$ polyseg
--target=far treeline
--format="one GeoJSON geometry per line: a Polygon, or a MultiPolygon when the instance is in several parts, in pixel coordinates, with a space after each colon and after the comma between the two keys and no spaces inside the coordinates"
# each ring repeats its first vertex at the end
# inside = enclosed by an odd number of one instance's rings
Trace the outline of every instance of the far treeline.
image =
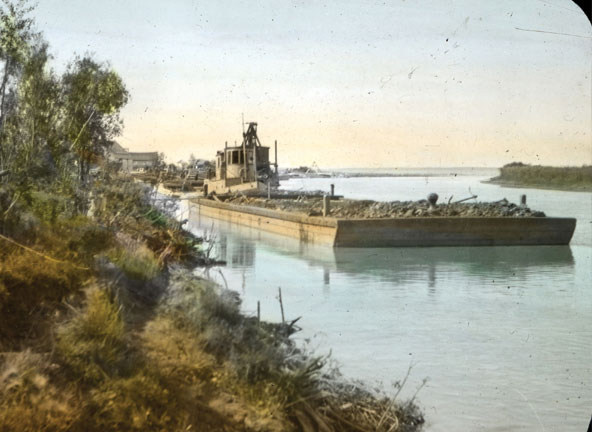
{"type": "Polygon", "coordinates": [[[501,184],[511,186],[528,186],[551,189],[579,191],[592,191],[592,166],[586,165],[579,167],[558,167],[524,164],[520,162],[515,162],[503,166],[500,170],[500,175],[490,180],[493,183],[501,184]]]}

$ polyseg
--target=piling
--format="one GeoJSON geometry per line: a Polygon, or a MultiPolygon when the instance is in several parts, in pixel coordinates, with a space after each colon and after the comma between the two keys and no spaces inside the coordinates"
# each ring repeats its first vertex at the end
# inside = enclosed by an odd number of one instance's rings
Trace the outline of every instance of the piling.
{"type": "Polygon", "coordinates": [[[323,216],[326,217],[330,214],[330,196],[326,195],[324,195],[323,198],[323,216]]]}
{"type": "Polygon", "coordinates": [[[336,185],[332,184],[330,186],[331,191],[330,196],[333,197],[334,197],[335,186],[336,185]]]}
{"type": "Polygon", "coordinates": [[[281,310],[282,323],[285,323],[285,320],[284,311],[282,298],[281,287],[278,287],[279,297],[280,308],[281,310]]]}
{"type": "Polygon", "coordinates": [[[520,197],[520,205],[522,206],[526,206],[527,196],[524,194],[523,193],[520,197]]]}

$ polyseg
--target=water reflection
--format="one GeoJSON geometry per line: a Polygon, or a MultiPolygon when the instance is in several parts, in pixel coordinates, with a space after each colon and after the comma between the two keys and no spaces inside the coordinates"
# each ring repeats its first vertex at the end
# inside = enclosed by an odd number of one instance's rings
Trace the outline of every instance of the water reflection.
{"type": "Polygon", "coordinates": [[[264,247],[279,255],[305,261],[309,266],[322,268],[322,285],[330,287],[332,272],[359,277],[369,276],[387,283],[399,284],[415,281],[427,281],[429,290],[437,289],[439,277],[445,277],[449,274],[461,272],[472,277],[489,280],[524,279],[532,275],[552,272],[560,268],[568,269],[574,266],[574,260],[570,246],[464,247],[402,248],[335,248],[305,244],[297,240],[200,216],[190,219],[190,228],[199,234],[205,229],[214,229],[216,233],[214,255],[219,259],[226,261],[229,268],[255,267],[257,247],[264,247]]]}
{"type": "Polygon", "coordinates": [[[505,279],[512,277],[520,278],[533,273],[548,272],[557,267],[573,267],[574,260],[570,246],[530,247],[519,247],[409,248],[365,249],[335,249],[333,253],[335,257],[335,267],[337,271],[350,274],[368,273],[395,283],[400,283],[415,280],[427,280],[430,288],[436,288],[439,276],[452,272],[462,272],[471,276],[489,279],[497,277],[505,279]]]}
{"type": "Polygon", "coordinates": [[[233,237],[223,234],[216,239],[215,252],[216,257],[226,262],[228,266],[237,267],[252,267],[255,262],[256,249],[253,241],[233,241],[233,237]]]}

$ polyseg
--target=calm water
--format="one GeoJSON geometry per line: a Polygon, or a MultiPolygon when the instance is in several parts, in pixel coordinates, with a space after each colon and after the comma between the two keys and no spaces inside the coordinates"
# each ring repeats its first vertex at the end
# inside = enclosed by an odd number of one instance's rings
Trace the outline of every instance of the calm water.
{"type": "Polygon", "coordinates": [[[277,293],[280,286],[287,318],[302,316],[300,339],[321,354],[330,352],[344,374],[373,384],[379,381],[388,392],[393,390],[391,383],[404,377],[410,364],[413,368],[405,389],[409,397],[426,377],[427,383],[417,397],[425,413],[428,431],[586,431],[592,408],[592,194],[505,188],[479,183],[488,173],[469,176],[307,179],[284,182],[281,187],[292,190],[328,189],[333,182],[337,193],[350,198],[368,198],[378,200],[416,200],[436,191],[442,201],[462,199],[474,193],[483,201],[505,198],[518,203],[520,194],[527,193],[529,206],[553,216],[574,216],[579,221],[570,247],[397,248],[385,249],[336,249],[306,246],[297,241],[192,215],[190,223],[196,232],[216,233],[215,255],[227,261],[227,267],[210,270],[210,275],[241,293],[245,312],[255,314],[257,301],[261,302],[262,318],[273,322],[281,319],[277,293]]]}

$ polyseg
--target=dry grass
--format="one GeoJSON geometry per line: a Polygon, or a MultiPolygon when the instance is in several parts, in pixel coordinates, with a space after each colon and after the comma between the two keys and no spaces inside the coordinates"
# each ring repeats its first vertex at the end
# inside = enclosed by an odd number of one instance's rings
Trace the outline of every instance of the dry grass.
{"type": "Polygon", "coordinates": [[[40,329],[48,326],[44,319],[64,297],[78,290],[87,272],[68,263],[57,263],[23,250],[13,248],[11,253],[4,255],[0,262],[0,313],[2,317],[0,324],[0,346],[16,346],[26,338],[40,336],[40,329]]]}
{"type": "Polygon", "coordinates": [[[0,359],[0,430],[7,432],[11,431],[18,432],[59,431],[71,430],[72,426],[79,422],[80,406],[74,391],[67,388],[61,388],[52,383],[50,378],[52,366],[44,356],[26,350],[22,352],[4,354],[0,359]]]}
{"type": "Polygon", "coordinates": [[[94,288],[88,292],[86,308],[82,311],[77,312],[67,323],[60,327],[57,333],[58,340],[57,347],[61,358],[68,367],[75,380],[82,380],[89,383],[97,384],[103,381],[106,377],[124,374],[133,367],[123,320],[118,304],[114,301],[106,290],[94,288]]]}
{"type": "Polygon", "coordinates": [[[146,281],[155,277],[161,272],[161,266],[159,262],[152,251],[144,245],[140,243],[129,247],[118,247],[113,249],[108,253],[108,257],[122,270],[132,279],[146,281]]]}

